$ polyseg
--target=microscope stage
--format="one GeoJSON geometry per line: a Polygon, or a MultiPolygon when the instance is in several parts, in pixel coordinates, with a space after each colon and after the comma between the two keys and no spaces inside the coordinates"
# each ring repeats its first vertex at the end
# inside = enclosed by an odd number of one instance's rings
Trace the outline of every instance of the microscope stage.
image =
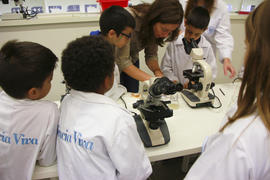
{"type": "Polygon", "coordinates": [[[205,101],[200,101],[202,100],[193,93],[187,90],[182,90],[181,94],[183,98],[189,106],[193,108],[204,107],[211,107],[212,105],[212,101],[214,100],[214,96],[210,93],[208,93],[208,96],[209,100],[205,101]]]}

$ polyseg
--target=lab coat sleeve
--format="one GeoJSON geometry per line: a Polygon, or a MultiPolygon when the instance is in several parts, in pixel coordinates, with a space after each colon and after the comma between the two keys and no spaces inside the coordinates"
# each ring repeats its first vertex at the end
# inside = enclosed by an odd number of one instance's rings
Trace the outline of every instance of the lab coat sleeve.
{"type": "Polygon", "coordinates": [[[252,162],[249,157],[250,157],[246,150],[244,145],[241,141],[241,139],[236,140],[234,143],[232,135],[223,135],[219,133],[209,138],[208,142],[209,141],[206,145],[205,150],[191,168],[184,180],[195,180],[210,179],[227,180],[252,179],[254,172],[252,172],[252,162]]]}
{"type": "MultiPolygon", "coordinates": [[[[128,126],[124,129],[119,132],[115,139],[115,141],[109,151],[109,155],[114,165],[117,170],[117,175],[119,180],[125,180],[129,179],[144,180],[148,178],[152,172],[152,168],[149,160],[145,152],[143,145],[136,129],[135,121],[134,124],[128,126]]],[[[134,121],[131,116],[130,121],[134,121]]]]}
{"type": "Polygon", "coordinates": [[[53,109],[47,111],[49,115],[49,120],[45,136],[45,138],[41,147],[40,152],[37,159],[39,163],[39,165],[44,166],[49,166],[53,164],[55,162],[56,158],[56,140],[57,130],[57,126],[59,119],[59,110],[56,104],[52,104],[54,105],[50,107],[53,109]]]}
{"type": "Polygon", "coordinates": [[[211,47],[211,44],[208,49],[208,55],[206,61],[211,67],[212,73],[212,77],[214,81],[217,75],[217,70],[216,59],[214,55],[213,51],[211,47]]]}
{"type": "Polygon", "coordinates": [[[214,39],[215,41],[216,47],[219,53],[220,61],[222,64],[224,58],[230,58],[228,59],[232,60],[232,54],[234,43],[233,36],[232,38],[231,32],[231,28],[229,15],[225,6],[222,10],[222,16],[217,27],[216,26],[216,31],[214,39]]]}
{"type": "Polygon", "coordinates": [[[163,57],[161,64],[161,69],[164,75],[164,76],[168,77],[171,81],[179,81],[177,77],[177,76],[174,75],[173,70],[173,66],[172,62],[174,57],[173,56],[174,45],[173,43],[169,43],[168,48],[167,46],[166,51],[163,57]]]}

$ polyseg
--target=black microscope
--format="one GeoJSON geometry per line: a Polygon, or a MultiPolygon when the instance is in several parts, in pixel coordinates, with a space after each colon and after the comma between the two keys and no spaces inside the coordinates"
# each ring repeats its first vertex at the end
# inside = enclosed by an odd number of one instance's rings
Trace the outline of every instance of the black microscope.
{"type": "Polygon", "coordinates": [[[167,105],[171,101],[162,101],[161,98],[162,94],[168,95],[172,95],[178,92],[182,91],[183,87],[182,84],[176,84],[171,81],[166,77],[156,78],[147,90],[148,95],[145,100],[140,100],[133,104],[133,108],[140,110],[140,115],[135,115],[134,117],[137,127],[138,132],[143,142],[145,147],[151,147],[158,146],[166,144],[170,141],[170,136],[168,128],[166,123],[164,119],[173,116],[173,111],[167,105]]]}

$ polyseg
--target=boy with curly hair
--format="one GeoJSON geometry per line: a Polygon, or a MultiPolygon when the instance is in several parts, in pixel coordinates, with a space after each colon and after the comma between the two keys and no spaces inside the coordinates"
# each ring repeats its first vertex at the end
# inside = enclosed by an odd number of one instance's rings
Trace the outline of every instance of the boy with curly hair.
{"type": "Polygon", "coordinates": [[[104,95],[112,87],[114,80],[114,75],[113,73],[115,64],[112,46],[101,36],[85,36],[72,41],[63,52],[62,57],[62,70],[66,83],[71,89],[70,94],[65,97],[61,106],[61,112],[57,136],[58,136],[57,143],[58,171],[60,179],[78,179],[82,180],[95,179],[111,180],[114,179],[132,179],[141,180],[146,179],[151,174],[152,170],[149,160],[145,153],[143,145],[137,131],[135,122],[130,112],[120,106],[110,98],[104,95]]]}

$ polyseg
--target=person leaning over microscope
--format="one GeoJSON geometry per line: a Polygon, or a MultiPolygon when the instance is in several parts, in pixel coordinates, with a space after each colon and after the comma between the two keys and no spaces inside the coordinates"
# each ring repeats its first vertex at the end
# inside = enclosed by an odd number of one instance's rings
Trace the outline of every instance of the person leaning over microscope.
{"type": "Polygon", "coordinates": [[[139,69],[139,52],[144,49],[145,57],[145,61],[148,68],[153,72],[154,76],[159,77],[163,76],[158,63],[158,46],[163,46],[165,41],[172,41],[176,39],[179,33],[179,28],[182,22],[183,18],[183,9],[181,5],[178,0],[155,0],[152,4],[148,4],[144,3],[126,8],[135,19],[136,23],[136,27],[133,33],[132,32],[130,43],[126,46],[117,50],[116,61],[118,65],[121,72],[121,84],[125,86],[129,92],[138,92],[139,81],[143,81],[148,80],[153,76],[139,69]]]}
{"type": "Polygon", "coordinates": [[[185,27],[185,31],[180,34],[177,40],[170,42],[163,57],[161,65],[161,69],[164,75],[164,76],[168,77],[171,81],[178,82],[184,85],[187,89],[188,79],[183,76],[183,71],[187,69],[191,69],[193,65],[190,54],[191,48],[191,39],[195,40],[198,45],[198,47],[203,49],[203,57],[207,63],[211,66],[212,72],[212,78],[215,79],[217,74],[217,70],[216,61],[211,45],[202,34],[206,30],[209,23],[210,17],[208,12],[206,8],[200,7],[196,7],[191,10],[184,20],[185,27]],[[186,47],[184,44],[186,41],[186,47]]]}
{"type": "MultiPolygon", "coordinates": [[[[100,30],[95,31],[91,31],[90,34],[91,36],[95,35],[99,35],[105,38],[109,43],[113,45],[115,49],[122,48],[126,46],[129,43],[131,35],[135,27],[135,20],[133,17],[127,10],[120,6],[113,5],[102,12],[102,13],[99,20],[100,30]]],[[[125,87],[121,85],[120,84],[120,75],[118,66],[115,62],[114,75],[114,82],[113,86],[109,91],[104,94],[109,97],[110,97],[115,100],[119,100],[118,99],[121,95],[127,91],[125,87]]]]}
{"type": "MultiPolygon", "coordinates": [[[[185,13],[185,18],[189,12],[189,11],[195,7],[199,6],[204,7],[209,10],[210,17],[210,21],[207,30],[203,34],[208,41],[209,41],[211,45],[215,55],[216,55],[218,51],[219,56],[219,60],[223,65],[224,76],[230,75],[228,76],[232,79],[235,75],[235,70],[232,64],[232,53],[234,44],[234,40],[231,34],[231,28],[230,19],[226,4],[223,0],[179,0],[184,9],[185,13]]],[[[181,29],[185,29],[182,26],[181,29]]]]}

